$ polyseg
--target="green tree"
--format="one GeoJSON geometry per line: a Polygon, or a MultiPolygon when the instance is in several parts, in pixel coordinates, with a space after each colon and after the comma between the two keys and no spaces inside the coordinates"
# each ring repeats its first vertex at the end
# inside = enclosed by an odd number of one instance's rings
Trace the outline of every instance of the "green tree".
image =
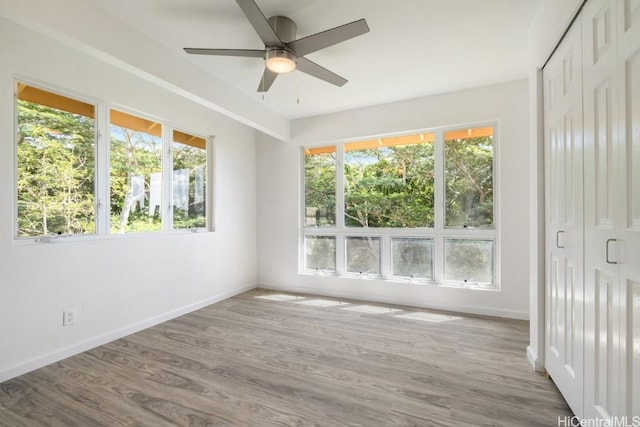
{"type": "Polygon", "coordinates": [[[145,200],[150,193],[151,174],[161,172],[161,143],[159,138],[149,134],[125,128],[111,125],[110,177],[111,231],[119,233],[130,231],[156,231],[161,229],[160,211],[149,212],[149,206],[136,205],[132,177],[142,177],[144,181],[144,188],[145,200]]]}
{"type": "Polygon", "coordinates": [[[493,139],[489,137],[481,137],[477,138],[455,139],[445,141],[445,174],[446,182],[445,225],[452,227],[466,226],[471,227],[493,227],[493,139]]]}
{"type": "Polygon", "coordinates": [[[95,232],[95,215],[94,200],[95,142],[94,119],[26,101],[18,100],[18,140],[17,151],[18,169],[17,186],[18,208],[18,236],[32,236],[56,234],[79,234],[95,232]]]}
{"type": "Polygon", "coordinates": [[[306,225],[315,225],[322,226],[335,224],[336,212],[335,214],[336,204],[335,194],[336,192],[336,163],[335,152],[331,153],[315,154],[305,156],[305,206],[306,210],[305,215],[306,225]]]}
{"type": "Polygon", "coordinates": [[[201,148],[179,143],[173,143],[173,166],[174,170],[189,170],[188,206],[187,211],[175,207],[173,211],[173,225],[175,229],[206,227],[206,150],[201,148]],[[203,185],[201,198],[197,197],[196,178],[198,173],[202,173],[203,185]]]}
{"type": "Polygon", "coordinates": [[[434,161],[432,144],[415,144],[405,146],[387,147],[354,151],[345,154],[345,223],[349,226],[372,227],[432,227],[434,219],[434,161]]]}

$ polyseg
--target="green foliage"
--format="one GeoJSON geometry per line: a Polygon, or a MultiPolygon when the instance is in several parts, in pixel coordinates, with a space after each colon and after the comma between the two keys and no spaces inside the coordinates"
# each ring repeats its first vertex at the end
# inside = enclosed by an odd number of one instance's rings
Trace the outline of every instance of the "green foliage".
{"type": "Polygon", "coordinates": [[[95,232],[95,214],[94,201],[95,139],[94,122],[91,118],[20,100],[18,104],[18,142],[17,149],[18,171],[17,187],[18,209],[18,235],[23,237],[56,234],[65,235],[91,233],[95,232]]]}
{"type": "Polygon", "coordinates": [[[330,153],[326,154],[321,154],[305,156],[305,205],[306,209],[305,218],[305,225],[312,225],[321,226],[334,225],[336,218],[336,200],[335,196],[336,186],[336,164],[335,153],[330,153]]]}
{"type": "Polygon", "coordinates": [[[370,227],[432,227],[434,223],[434,160],[432,144],[416,144],[412,145],[386,148],[360,150],[345,154],[345,222],[347,226],[370,227]]]}
{"type": "Polygon", "coordinates": [[[151,174],[161,172],[162,155],[160,138],[141,132],[111,125],[110,163],[110,194],[111,216],[111,233],[157,231],[161,229],[161,215],[157,208],[150,213],[147,199],[143,205],[134,201],[132,177],[142,177],[144,181],[144,195],[150,195],[151,174]]]}
{"type": "Polygon", "coordinates": [[[446,203],[445,208],[445,224],[449,227],[478,227],[493,228],[493,141],[491,137],[447,140],[445,144],[446,203]]]}
{"type": "Polygon", "coordinates": [[[187,212],[181,209],[174,208],[173,213],[173,225],[175,229],[201,228],[206,226],[206,165],[207,161],[206,150],[184,144],[174,143],[173,150],[173,166],[174,170],[178,170],[185,169],[189,171],[188,206],[187,212]],[[202,197],[198,197],[196,185],[196,176],[198,171],[202,171],[202,197]]]}
{"type": "MultiPolygon", "coordinates": [[[[34,103],[18,100],[17,187],[18,209],[18,235],[22,237],[49,235],[66,235],[95,233],[95,119],[34,103]]],[[[110,152],[110,183],[111,233],[160,231],[162,219],[158,208],[149,213],[150,176],[161,171],[162,158],[161,143],[158,137],[128,129],[112,126],[110,152]],[[144,178],[145,207],[134,203],[131,182],[132,175],[144,178]]],[[[176,143],[174,147],[174,168],[189,170],[188,210],[174,209],[174,228],[206,227],[206,150],[176,143]],[[196,197],[195,169],[202,170],[202,193],[196,197]]]]}
{"type": "MultiPolygon", "coordinates": [[[[345,225],[351,227],[417,228],[435,227],[435,156],[433,143],[426,142],[407,145],[345,151],[343,171],[337,171],[344,174],[344,195],[345,225]]],[[[447,140],[444,145],[444,182],[439,181],[444,189],[444,227],[474,227],[493,228],[494,205],[493,198],[493,137],[488,137],[447,140]]],[[[336,163],[335,154],[305,155],[305,225],[335,225],[336,163]]],[[[446,239],[445,268],[445,281],[477,283],[493,283],[494,240],[474,240],[466,236],[460,239],[446,239]]],[[[432,238],[399,238],[394,235],[392,242],[392,275],[424,279],[433,279],[434,242],[432,238]]],[[[380,266],[380,239],[375,237],[357,237],[346,235],[345,240],[346,272],[378,275],[380,266]]],[[[335,263],[335,249],[326,248],[323,243],[307,238],[305,267],[335,263]]]]}
{"type": "Polygon", "coordinates": [[[190,229],[201,228],[206,227],[206,218],[203,214],[199,214],[193,217],[189,217],[185,215],[183,211],[174,209],[174,221],[173,223],[174,229],[190,229]]]}
{"type": "MultiPolygon", "coordinates": [[[[345,187],[345,222],[347,226],[362,227],[417,228],[434,226],[434,160],[433,143],[359,150],[345,153],[344,177],[345,187]]],[[[493,142],[491,137],[483,137],[445,141],[445,177],[446,185],[445,224],[449,227],[493,227],[493,142]]],[[[335,188],[336,160],[333,154],[305,155],[305,189],[306,225],[335,225],[335,188]]]]}

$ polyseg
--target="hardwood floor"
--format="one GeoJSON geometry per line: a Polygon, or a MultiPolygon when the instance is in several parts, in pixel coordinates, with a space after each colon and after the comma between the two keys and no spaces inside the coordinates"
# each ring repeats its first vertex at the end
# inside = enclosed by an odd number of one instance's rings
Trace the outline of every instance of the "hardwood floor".
{"type": "Polygon", "coordinates": [[[288,295],[261,290],[254,290],[0,384],[0,425],[5,426],[331,426],[557,426],[557,418],[572,414],[551,380],[531,370],[524,353],[529,338],[527,322],[380,305],[320,297],[288,295]]]}

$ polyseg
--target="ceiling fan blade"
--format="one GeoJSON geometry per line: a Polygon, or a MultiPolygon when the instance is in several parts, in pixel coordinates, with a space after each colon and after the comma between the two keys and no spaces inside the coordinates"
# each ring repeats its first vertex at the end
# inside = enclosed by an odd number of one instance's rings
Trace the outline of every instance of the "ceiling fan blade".
{"type": "Polygon", "coordinates": [[[349,81],[342,77],[311,61],[305,58],[298,58],[297,61],[296,69],[302,72],[330,83],[341,87],[349,81]]]}
{"type": "Polygon", "coordinates": [[[361,19],[356,21],[318,33],[285,44],[299,57],[303,56],[319,50],[342,42],[366,33],[370,31],[365,19],[361,19]]]}
{"type": "Polygon", "coordinates": [[[266,47],[284,47],[283,43],[275,32],[266,18],[255,2],[252,0],[235,0],[263,42],[266,47]]]}
{"type": "Polygon", "coordinates": [[[267,68],[265,67],[263,75],[257,90],[257,92],[267,92],[275,80],[277,78],[278,74],[273,72],[267,68]]]}
{"type": "Polygon", "coordinates": [[[209,55],[233,56],[240,57],[249,57],[264,58],[265,54],[264,50],[237,49],[219,49],[197,48],[184,48],[185,52],[190,54],[209,55]]]}

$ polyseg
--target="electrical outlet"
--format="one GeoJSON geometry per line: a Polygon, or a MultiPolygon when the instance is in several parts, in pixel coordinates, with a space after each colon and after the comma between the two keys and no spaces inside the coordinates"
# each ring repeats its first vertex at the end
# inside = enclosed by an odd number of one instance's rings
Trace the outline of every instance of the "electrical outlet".
{"type": "Polygon", "coordinates": [[[63,313],[63,326],[69,326],[75,324],[77,319],[77,315],[76,311],[72,310],[64,310],[63,313]]]}

